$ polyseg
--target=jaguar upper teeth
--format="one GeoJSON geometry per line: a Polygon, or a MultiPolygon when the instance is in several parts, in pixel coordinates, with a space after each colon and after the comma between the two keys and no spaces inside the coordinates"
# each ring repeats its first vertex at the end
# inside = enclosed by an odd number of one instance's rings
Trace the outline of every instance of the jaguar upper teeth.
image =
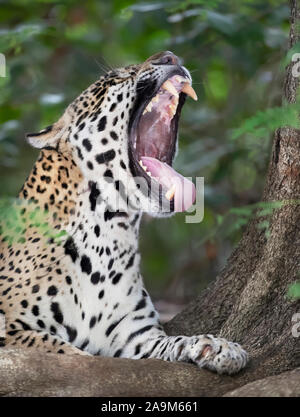
{"type": "Polygon", "coordinates": [[[178,92],[170,80],[166,80],[161,87],[159,91],[155,97],[153,97],[144,110],[143,115],[148,112],[151,112],[154,104],[160,100],[159,95],[163,93],[163,89],[167,91],[172,95],[172,102],[169,106],[172,117],[176,112],[179,96],[179,92],[183,92],[195,100],[197,100],[197,96],[196,93],[192,87],[190,81],[186,78],[179,75],[175,75],[175,80],[182,85],[181,90],[178,92]]]}
{"type": "Polygon", "coordinates": [[[148,112],[151,112],[153,105],[153,104],[158,102],[159,100],[159,98],[158,93],[148,104],[143,113],[143,115],[148,112]]]}
{"type": "Polygon", "coordinates": [[[176,105],[177,107],[179,99],[177,95],[176,97],[173,97],[172,100],[172,104],[176,105]]]}
{"type": "Polygon", "coordinates": [[[189,96],[196,101],[197,101],[198,98],[197,97],[195,90],[194,90],[189,82],[186,82],[183,87],[181,91],[188,95],[189,96]]]}
{"type": "Polygon", "coordinates": [[[192,98],[196,101],[198,100],[196,93],[192,87],[191,84],[190,80],[189,80],[186,78],[179,75],[177,75],[176,77],[175,75],[175,80],[179,83],[184,83],[183,88],[180,90],[192,98]]]}
{"type": "Polygon", "coordinates": [[[176,74],[175,79],[178,83],[184,82],[187,82],[187,79],[185,77],[178,75],[177,76],[176,74]]]}
{"type": "Polygon", "coordinates": [[[147,170],[146,166],[144,166],[142,161],[140,159],[139,163],[142,168],[146,171],[147,170]]]}
{"type": "Polygon", "coordinates": [[[145,109],[143,113],[144,114],[148,112],[151,112],[153,104],[152,101],[150,101],[145,109]]]}
{"type": "Polygon", "coordinates": [[[171,94],[175,96],[178,96],[178,93],[176,89],[172,83],[170,82],[172,81],[167,80],[167,82],[166,80],[162,86],[163,89],[167,90],[171,94]]]}
{"type": "Polygon", "coordinates": [[[151,177],[152,176],[151,172],[148,171],[146,166],[145,166],[141,160],[139,162],[140,165],[147,174],[151,177]]]}
{"type": "Polygon", "coordinates": [[[176,113],[177,107],[177,105],[175,104],[171,104],[170,103],[169,108],[171,112],[171,116],[172,116],[176,113]]]}

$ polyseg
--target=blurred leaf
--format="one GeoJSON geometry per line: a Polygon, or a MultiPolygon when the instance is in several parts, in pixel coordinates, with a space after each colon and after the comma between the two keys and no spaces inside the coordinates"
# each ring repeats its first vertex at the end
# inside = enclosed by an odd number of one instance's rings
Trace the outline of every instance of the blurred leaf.
{"type": "Polygon", "coordinates": [[[217,101],[223,101],[227,98],[231,82],[226,70],[224,63],[219,60],[215,60],[211,65],[207,72],[204,87],[207,95],[210,99],[211,97],[217,101]]]}
{"type": "Polygon", "coordinates": [[[175,2],[152,2],[150,3],[145,3],[135,4],[128,7],[131,11],[136,12],[140,12],[145,13],[154,11],[158,10],[163,9],[166,7],[168,7],[172,6],[172,3],[175,4],[175,2]]]}
{"type": "Polygon", "coordinates": [[[278,48],[282,46],[284,46],[287,41],[287,33],[283,30],[280,28],[275,28],[269,27],[271,28],[266,28],[265,33],[265,39],[266,45],[267,45],[272,48],[278,48]]]}
{"type": "Polygon", "coordinates": [[[241,127],[238,128],[233,131],[232,138],[235,139],[244,134],[249,133],[257,137],[263,137],[268,135],[272,131],[280,127],[288,126],[292,127],[299,128],[300,124],[299,119],[299,103],[295,104],[291,104],[284,107],[277,107],[268,109],[264,111],[259,111],[252,117],[244,121],[241,127]]]}
{"type": "Polygon", "coordinates": [[[208,6],[212,8],[216,8],[221,2],[221,0],[210,0],[208,4],[207,0],[183,0],[185,1],[181,1],[177,2],[176,6],[170,7],[170,12],[174,13],[174,12],[178,11],[182,11],[187,9],[195,5],[202,5],[207,7],[208,6]]]}
{"type": "Polygon", "coordinates": [[[254,185],[256,178],[256,171],[255,167],[251,162],[240,159],[236,159],[238,160],[233,161],[231,168],[231,178],[234,185],[235,192],[241,192],[250,189],[254,185]]]}
{"type": "Polygon", "coordinates": [[[289,288],[288,287],[288,292],[287,294],[290,299],[296,299],[294,300],[300,299],[300,282],[296,282],[292,284],[291,284],[289,288]]]}

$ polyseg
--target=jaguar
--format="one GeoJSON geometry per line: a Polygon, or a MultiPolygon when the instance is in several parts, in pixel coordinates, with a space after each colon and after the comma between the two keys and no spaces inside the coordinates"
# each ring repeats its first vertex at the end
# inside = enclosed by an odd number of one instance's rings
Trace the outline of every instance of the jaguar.
{"type": "Polygon", "coordinates": [[[146,358],[189,362],[219,373],[233,374],[245,367],[248,360],[247,352],[238,344],[210,334],[169,336],[165,333],[158,314],[144,285],[140,270],[140,257],[138,245],[139,226],[143,213],[158,217],[166,217],[189,209],[195,200],[195,186],[172,167],[177,150],[178,123],[182,107],[187,96],[197,100],[190,74],[176,55],[168,50],[151,56],[144,63],[111,70],[103,75],[68,106],[59,120],[41,131],[26,135],[30,146],[40,149],[38,157],[7,218],[2,220],[0,262],[0,311],[5,318],[6,332],[1,345],[6,347],[33,348],[53,353],[106,356],[137,359],[146,358]]]}

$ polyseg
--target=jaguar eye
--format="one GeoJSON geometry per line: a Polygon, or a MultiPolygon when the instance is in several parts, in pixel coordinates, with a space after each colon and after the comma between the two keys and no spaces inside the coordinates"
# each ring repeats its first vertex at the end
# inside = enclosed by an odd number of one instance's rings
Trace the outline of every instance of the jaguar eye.
{"type": "Polygon", "coordinates": [[[152,61],[151,63],[154,65],[179,65],[179,58],[171,52],[168,52],[168,51],[164,53],[157,59],[152,61]]]}

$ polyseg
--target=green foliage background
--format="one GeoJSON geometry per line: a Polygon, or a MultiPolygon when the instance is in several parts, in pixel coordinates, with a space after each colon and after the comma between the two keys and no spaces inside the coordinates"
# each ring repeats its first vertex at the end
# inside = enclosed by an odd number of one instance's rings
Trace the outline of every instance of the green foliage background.
{"type": "Polygon", "coordinates": [[[296,107],[281,107],[283,70],[285,65],[289,24],[289,2],[276,0],[232,0],[140,1],[120,0],[116,1],[76,0],[1,0],[0,5],[0,52],[5,54],[7,62],[7,76],[0,79],[0,169],[2,198],[16,196],[38,154],[24,142],[25,132],[37,131],[54,122],[73,99],[108,68],[144,61],[149,56],[161,50],[170,50],[183,58],[186,66],[191,72],[199,99],[197,103],[188,100],[183,110],[180,128],[180,151],[176,161],[176,168],[186,176],[205,176],[205,216],[201,224],[185,224],[183,214],[167,220],[145,218],[142,228],[141,247],[143,258],[142,266],[147,285],[157,297],[170,295],[180,301],[186,301],[214,278],[237,242],[252,210],[251,205],[259,200],[263,186],[269,156],[271,131],[282,124],[298,125],[296,107]],[[244,206],[244,211],[232,210],[244,206]]]}

